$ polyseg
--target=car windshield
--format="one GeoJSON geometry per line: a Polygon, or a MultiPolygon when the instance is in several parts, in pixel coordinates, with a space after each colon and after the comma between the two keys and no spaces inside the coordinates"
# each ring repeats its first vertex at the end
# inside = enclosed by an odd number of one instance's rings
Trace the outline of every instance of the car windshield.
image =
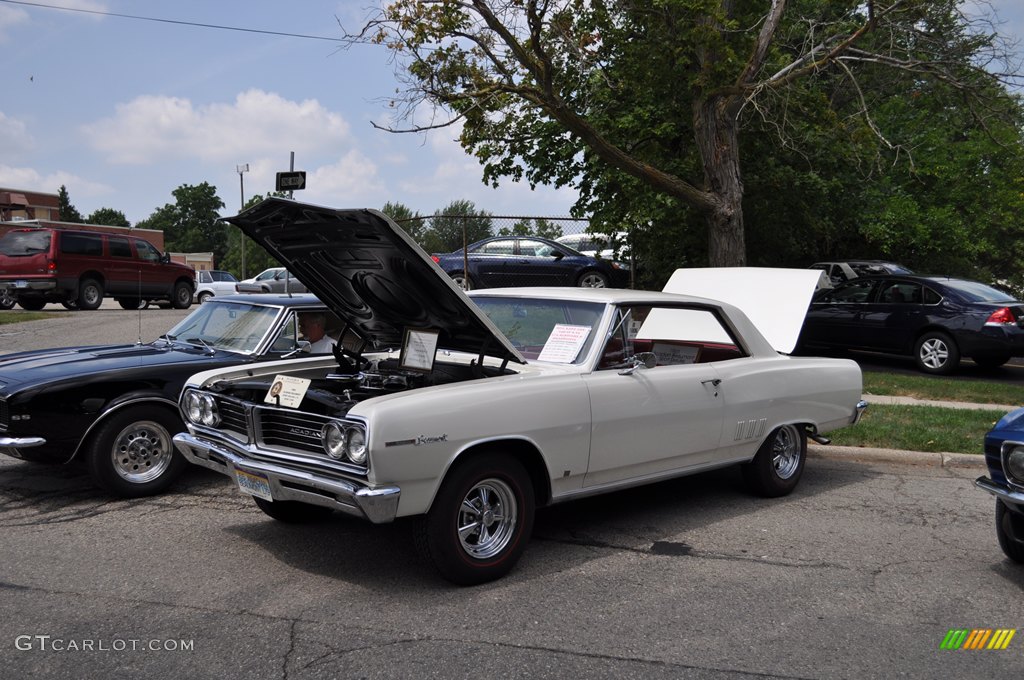
{"type": "Polygon", "coordinates": [[[231,301],[218,301],[212,298],[175,326],[168,332],[167,337],[174,341],[242,353],[253,353],[272,327],[280,310],[275,307],[269,307],[231,301]]]}
{"type": "Polygon", "coordinates": [[[472,299],[525,358],[560,363],[581,363],[588,354],[604,310],[605,304],[563,300],[551,300],[480,296],[472,299]]]}
{"type": "Polygon", "coordinates": [[[15,257],[25,256],[48,251],[50,247],[51,232],[42,230],[40,231],[11,231],[0,238],[0,254],[15,257]]]}
{"type": "Polygon", "coordinates": [[[969,301],[976,302],[1012,302],[1016,300],[1007,293],[981,283],[972,281],[949,279],[951,280],[935,279],[960,294],[960,296],[969,301]]]}

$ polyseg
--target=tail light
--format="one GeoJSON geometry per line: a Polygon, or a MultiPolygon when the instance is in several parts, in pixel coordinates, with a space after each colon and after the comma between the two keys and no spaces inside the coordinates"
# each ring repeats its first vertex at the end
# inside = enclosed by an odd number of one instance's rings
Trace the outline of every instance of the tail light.
{"type": "Polygon", "coordinates": [[[48,274],[57,274],[57,267],[56,263],[52,260],[48,260],[46,267],[48,274]]]}
{"type": "Polygon", "coordinates": [[[1016,324],[1016,320],[1011,309],[1007,307],[1003,307],[993,312],[988,318],[985,323],[986,326],[1012,325],[1016,324]]]}
{"type": "Polygon", "coordinates": [[[439,263],[439,257],[435,255],[431,255],[431,258],[434,263],[439,263]]]}

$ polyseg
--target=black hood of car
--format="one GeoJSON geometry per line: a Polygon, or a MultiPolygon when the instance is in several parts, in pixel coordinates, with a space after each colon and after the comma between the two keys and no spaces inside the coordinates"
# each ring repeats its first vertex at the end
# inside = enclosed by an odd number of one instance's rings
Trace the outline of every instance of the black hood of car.
{"type": "Polygon", "coordinates": [[[437,329],[440,333],[438,348],[488,355],[525,364],[525,360],[493,324],[409,236],[382,212],[369,209],[333,209],[276,197],[268,199],[225,221],[235,225],[269,252],[336,314],[349,323],[374,349],[401,348],[406,329],[437,329]]]}

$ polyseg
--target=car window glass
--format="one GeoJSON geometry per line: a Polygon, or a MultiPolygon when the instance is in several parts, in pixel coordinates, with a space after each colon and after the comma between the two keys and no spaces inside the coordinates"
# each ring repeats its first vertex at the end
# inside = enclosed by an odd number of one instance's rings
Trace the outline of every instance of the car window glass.
{"type": "Polygon", "coordinates": [[[128,239],[124,237],[110,236],[108,240],[110,256],[115,257],[121,257],[132,258],[132,253],[128,239]]]}
{"type": "Polygon", "coordinates": [[[269,269],[271,270],[266,270],[256,277],[255,281],[262,281],[274,278],[279,270],[275,269],[269,269]]]}
{"type": "Polygon", "coordinates": [[[135,239],[134,241],[137,253],[140,259],[156,262],[160,260],[160,254],[158,250],[147,241],[140,239],[135,239]]]}
{"type": "Polygon", "coordinates": [[[51,232],[41,230],[39,231],[11,231],[0,237],[0,254],[15,257],[25,256],[49,251],[51,242],[51,232]]]}
{"type": "Polygon", "coordinates": [[[938,304],[942,299],[940,295],[932,289],[925,287],[923,293],[923,304],[938,304]]]}
{"type": "Polygon", "coordinates": [[[846,303],[859,303],[868,302],[871,291],[874,286],[874,281],[861,281],[855,280],[829,292],[821,298],[821,302],[846,303]]]}
{"type": "Polygon", "coordinates": [[[922,285],[911,282],[887,282],[882,285],[879,297],[879,302],[889,304],[920,304],[922,300],[922,285]]]}
{"type": "Polygon", "coordinates": [[[200,270],[196,272],[198,283],[211,283],[212,279],[210,273],[204,270],[200,270]]]}
{"type": "Polygon", "coordinates": [[[237,280],[230,272],[222,271],[212,271],[210,273],[214,281],[227,282],[236,282],[237,280]]]}
{"type": "Polygon", "coordinates": [[[537,359],[559,327],[569,326],[584,329],[585,339],[575,356],[567,363],[580,363],[586,358],[595,339],[594,335],[604,310],[604,304],[563,300],[538,300],[515,298],[476,296],[473,301],[511,342],[527,360],[537,359]]]}
{"type": "Polygon", "coordinates": [[[498,241],[494,241],[483,244],[475,251],[479,253],[492,254],[512,255],[514,252],[514,241],[510,240],[502,240],[498,241]]]}
{"type": "Polygon", "coordinates": [[[967,300],[974,302],[1007,302],[1012,301],[1015,299],[1007,293],[978,282],[952,279],[948,279],[941,282],[954,290],[967,300]]]}
{"type": "Polygon", "coordinates": [[[643,352],[652,352],[656,355],[658,367],[697,363],[706,363],[746,356],[715,313],[708,309],[694,308],[650,306],[635,306],[630,308],[620,309],[616,325],[622,329],[622,336],[616,331],[606,344],[599,366],[605,369],[622,367],[617,363],[643,352]]]}
{"type": "Polygon", "coordinates": [[[178,341],[200,346],[208,346],[232,351],[249,353],[253,352],[270,329],[278,313],[278,308],[252,305],[235,302],[219,301],[215,298],[200,307],[169,331],[169,335],[178,341]]]}
{"type": "Polygon", "coordinates": [[[527,239],[519,239],[519,249],[520,255],[542,257],[549,257],[554,255],[557,251],[552,245],[543,242],[527,239]]]}
{"type": "Polygon", "coordinates": [[[83,255],[100,257],[103,253],[102,237],[98,234],[90,234],[62,233],[60,241],[60,249],[63,254],[76,255],[83,255]]]}

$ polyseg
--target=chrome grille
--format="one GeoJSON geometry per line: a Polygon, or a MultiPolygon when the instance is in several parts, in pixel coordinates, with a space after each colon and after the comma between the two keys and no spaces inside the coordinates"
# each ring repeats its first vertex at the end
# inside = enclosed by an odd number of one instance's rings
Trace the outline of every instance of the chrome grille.
{"type": "Polygon", "coordinates": [[[217,398],[217,404],[218,412],[221,419],[221,428],[243,434],[247,436],[248,434],[247,420],[244,406],[240,403],[222,398],[217,398]]]}
{"type": "Polygon", "coordinates": [[[8,429],[10,420],[9,408],[5,398],[0,398],[0,431],[5,431],[8,429]]]}
{"type": "Polygon", "coordinates": [[[302,412],[260,407],[255,410],[259,441],[267,446],[285,448],[315,454],[323,454],[321,428],[332,419],[326,417],[302,412]]]}

